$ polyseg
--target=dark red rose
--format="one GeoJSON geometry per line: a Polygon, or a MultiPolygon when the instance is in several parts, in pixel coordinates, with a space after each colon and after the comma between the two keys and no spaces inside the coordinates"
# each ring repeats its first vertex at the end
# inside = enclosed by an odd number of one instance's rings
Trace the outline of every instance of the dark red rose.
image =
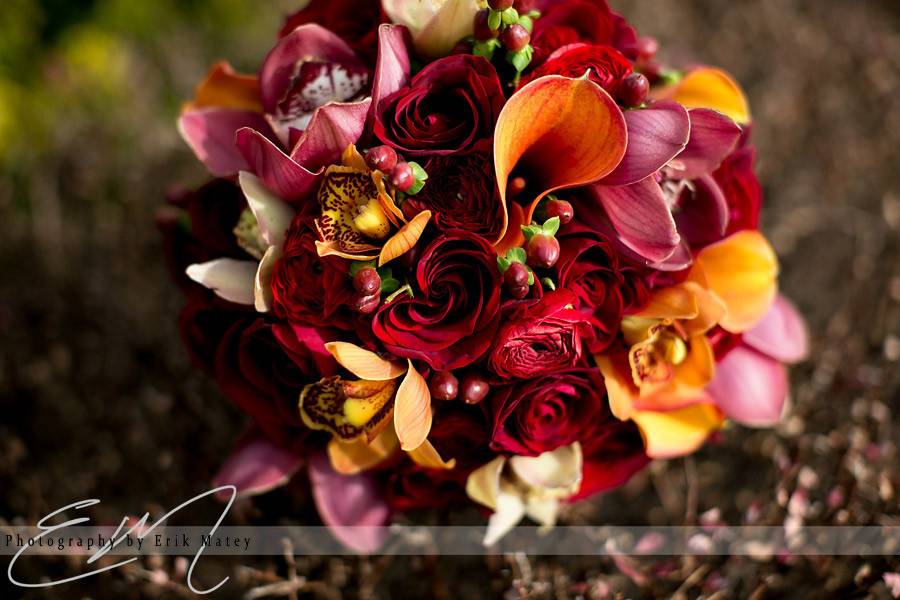
{"type": "Polygon", "coordinates": [[[576,44],[560,48],[520,83],[520,87],[537,78],[553,74],[576,78],[588,73],[588,78],[600,86],[615,98],[622,82],[633,70],[631,62],[615,49],[609,46],[582,44],[576,44]]]}
{"type": "Polygon", "coordinates": [[[726,232],[726,236],[741,230],[758,228],[760,207],[762,203],[762,191],[754,171],[755,151],[754,147],[745,147],[735,151],[725,159],[718,169],[713,173],[713,177],[720,187],[725,197],[726,202],[729,208],[730,218],[726,232]]]}
{"type": "Polygon", "coordinates": [[[537,3],[543,15],[535,21],[532,43],[535,49],[533,65],[541,65],[554,51],[571,44],[582,43],[612,46],[633,60],[636,56],[637,37],[634,30],[623,18],[612,11],[605,0],[545,0],[537,3]]]}
{"type": "Polygon", "coordinates": [[[354,294],[347,261],[334,257],[318,257],[315,245],[316,235],[302,217],[294,219],[286,235],[282,255],[275,264],[272,275],[273,309],[275,315],[294,324],[351,329],[353,325],[353,315],[349,308],[354,294]]]}
{"type": "Polygon", "coordinates": [[[505,101],[500,82],[494,67],[482,57],[461,54],[442,58],[428,65],[413,78],[408,87],[401,88],[380,103],[374,127],[375,135],[384,143],[407,155],[449,154],[473,148],[478,142],[492,137],[495,123],[505,101]]]}
{"type": "Polygon", "coordinates": [[[556,267],[560,287],[570,290],[578,297],[582,313],[586,315],[591,325],[592,335],[586,336],[585,343],[592,354],[602,352],[617,336],[623,315],[639,311],[649,300],[649,293],[635,269],[621,264],[611,244],[595,233],[570,227],[560,239],[561,252],[556,267]]]}
{"type": "Polygon", "coordinates": [[[580,489],[569,501],[576,501],[624,485],[633,475],[642,469],[650,462],[645,453],[643,441],[635,424],[630,421],[622,422],[610,416],[598,422],[595,429],[581,440],[583,459],[582,481],[580,489]]]}
{"type": "Polygon", "coordinates": [[[582,337],[590,333],[588,318],[577,308],[578,299],[570,290],[559,290],[544,295],[540,301],[519,303],[513,306],[503,325],[499,329],[489,356],[489,366],[494,373],[503,378],[529,379],[556,372],[576,365],[582,357],[582,337]]]}
{"type": "Polygon", "coordinates": [[[604,381],[596,368],[581,368],[551,374],[535,379],[496,388],[489,399],[490,410],[493,421],[490,447],[497,452],[518,455],[535,456],[582,439],[595,428],[597,423],[609,418],[604,381]]]}
{"type": "Polygon", "coordinates": [[[496,183],[493,164],[493,155],[489,144],[484,144],[481,149],[469,153],[432,157],[425,166],[429,179],[422,191],[406,200],[417,212],[427,209],[432,211],[437,226],[443,230],[462,229],[481,235],[493,243],[499,235],[502,225],[503,209],[496,183]]]}
{"type": "Polygon", "coordinates": [[[501,276],[496,264],[496,255],[491,245],[482,238],[469,232],[458,230],[439,235],[423,250],[416,268],[414,297],[404,295],[381,307],[374,318],[373,331],[389,351],[399,356],[422,360],[437,370],[456,369],[473,363],[487,351],[496,330],[500,301],[501,276]]]}
{"type": "Polygon", "coordinates": [[[300,25],[311,23],[318,24],[340,36],[370,67],[374,67],[377,51],[378,37],[377,33],[379,25],[388,21],[378,0],[312,0],[306,7],[288,16],[279,35],[284,37],[300,25]]]}

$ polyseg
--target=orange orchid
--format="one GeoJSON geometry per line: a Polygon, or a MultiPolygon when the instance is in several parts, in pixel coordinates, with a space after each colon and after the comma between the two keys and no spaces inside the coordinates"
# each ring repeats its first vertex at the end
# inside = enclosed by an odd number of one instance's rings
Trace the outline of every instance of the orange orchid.
{"type": "Polygon", "coordinates": [[[354,145],[350,145],[342,155],[342,164],[329,166],[325,171],[322,184],[317,195],[322,214],[315,222],[321,241],[315,242],[319,256],[335,255],[352,260],[366,261],[378,258],[379,267],[410,250],[419,239],[431,217],[431,212],[426,210],[407,221],[384,185],[384,175],[379,171],[372,171],[354,145]]]}
{"type": "Polygon", "coordinates": [[[453,469],[455,460],[444,461],[427,439],[432,420],[431,397],[427,384],[409,360],[406,365],[383,359],[376,354],[349,343],[332,341],[325,346],[338,363],[359,379],[350,380],[337,376],[328,377],[305,387],[300,396],[299,409],[304,423],[312,429],[328,431],[333,436],[326,451],[336,472],[349,475],[370,469],[390,457],[399,449],[406,451],[417,464],[429,468],[453,469]]]}
{"type": "Polygon", "coordinates": [[[683,78],[676,83],[653,92],[653,98],[674,100],[687,108],[706,108],[715,110],[729,117],[739,124],[746,125],[751,121],[749,104],[743,91],[730,75],[723,70],[711,67],[699,67],[687,72],[683,78]]]}
{"type": "Polygon", "coordinates": [[[712,348],[706,334],[715,325],[732,333],[746,332],[765,316],[776,295],[778,266],[774,251],[758,231],[742,231],[699,251],[686,281],[674,286],[657,290],[645,310],[623,318],[622,331],[627,349],[596,356],[596,361],[606,381],[611,410],[618,419],[632,419],[642,432],[648,456],[667,457],[689,453],[701,445],[711,432],[722,425],[725,417],[705,389],[714,378],[716,366],[712,348]]]}

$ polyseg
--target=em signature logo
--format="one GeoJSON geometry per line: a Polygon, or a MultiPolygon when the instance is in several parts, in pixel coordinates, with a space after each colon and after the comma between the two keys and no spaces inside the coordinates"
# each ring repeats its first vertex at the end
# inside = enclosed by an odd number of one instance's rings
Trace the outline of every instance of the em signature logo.
{"type": "MultiPolygon", "coordinates": [[[[13,557],[8,566],[7,575],[10,582],[17,586],[25,588],[35,588],[50,587],[71,582],[116,569],[137,560],[140,557],[132,557],[101,568],[64,579],[37,583],[21,582],[15,578],[13,572],[16,561],[32,547],[32,543],[37,543],[41,540],[68,527],[72,527],[91,522],[89,517],[80,517],[55,525],[46,524],[52,519],[70,510],[81,510],[100,503],[100,499],[85,499],[62,507],[43,517],[37,524],[40,533],[29,540],[13,557]]],[[[127,530],[124,529],[129,520],[124,516],[113,535],[89,557],[86,564],[90,565],[133,536],[140,542],[173,515],[191,504],[208,496],[219,494],[229,494],[228,500],[223,511],[208,532],[211,538],[220,526],[235,500],[237,489],[232,485],[224,485],[202,493],[182,503],[165,514],[152,525],[146,526],[150,516],[149,511],[127,530]]],[[[228,581],[228,576],[212,587],[204,590],[197,589],[194,585],[192,579],[194,569],[207,545],[202,543],[190,563],[186,578],[188,587],[192,592],[202,595],[214,592],[228,581]]]]}

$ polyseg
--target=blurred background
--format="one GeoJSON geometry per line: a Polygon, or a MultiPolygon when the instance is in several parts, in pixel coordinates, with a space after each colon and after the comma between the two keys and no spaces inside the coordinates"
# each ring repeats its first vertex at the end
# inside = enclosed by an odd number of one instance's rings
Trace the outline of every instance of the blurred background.
{"type": "MultiPolygon", "coordinates": [[[[166,271],[153,215],[170,189],[202,183],[206,175],[174,130],[179,107],[213,61],[227,57],[239,70],[255,71],[286,15],[303,2],[238,0],[1,0],[0,5],[0,467],[0,524],[29,523],[76,498],[101,497],[97,522],[172,506],[203,491],[245,422],[205,376],[191,369],[176,328],[181,298],[166,271]]],[[[728,522],[898,525],[896,446],[900,391],[900,4],[893,0],[854,2],[794,0],[658,0],[642,2],[611,1],[643,34],[659,37],[663,57],[676,66],[705,61],[727,69],[745,86],[753,109],[759,173],[765,193],[763,227],[782,259],[782,289],[809,318],[813,356],[793,371],[792,412],[774,432],[733,428],[692,458],[657,463],[620,491],[570,508],[565,520],[572,523],[665,524],[728,522]]],[[[217,597],[257,597],[260,586],[287,579],[294,570],[306,578],[296,597],[589,597],[710,597],[727,598],[890,597],[896,559],[779,557],[768,561],[729,557],[648,562],[552,558],[335,559],[307,557],[290,566],[283,560],[205,561],[209,582],[231,574],[232,580],[217,597]]],[[[181,565],[167,557],[45,592],[0,588],[1,597],[188,597],[181,565]]],[[[316,523],[300,480],[287,489],[231,511],[234,522],[316,523]]],[[[73,566],[61,560],[37,563],[22,575],[70,576],[73,566]]],[[[194,522],[217,510],[211,502],[194,522]]]]}

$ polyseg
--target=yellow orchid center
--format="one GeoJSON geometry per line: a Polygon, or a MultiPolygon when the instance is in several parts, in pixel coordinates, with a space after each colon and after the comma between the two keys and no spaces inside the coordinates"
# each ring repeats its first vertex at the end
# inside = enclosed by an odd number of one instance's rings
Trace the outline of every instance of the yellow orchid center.
{"type": "Polygon", "coordinates": [[[383,209],[379,200],[375,198],[357,207],[358,212],[357,216],[353,219],[353,227],[365,236],[372,239],[381,240],[386,238],[390,232],[390,223],[383,209]]]}
{"type": "Polygon", "coordinates": [[[635,386],[666,383],[673,377],[674,367],[683,363],[689,354],[688,338],[680,324],[676,321],[670,323],[663,320],[649,319],[638,317],[627,317],[623,320],[622,327],[625,338],[631,346],[629,353],[629,361],[635,386]]]}

